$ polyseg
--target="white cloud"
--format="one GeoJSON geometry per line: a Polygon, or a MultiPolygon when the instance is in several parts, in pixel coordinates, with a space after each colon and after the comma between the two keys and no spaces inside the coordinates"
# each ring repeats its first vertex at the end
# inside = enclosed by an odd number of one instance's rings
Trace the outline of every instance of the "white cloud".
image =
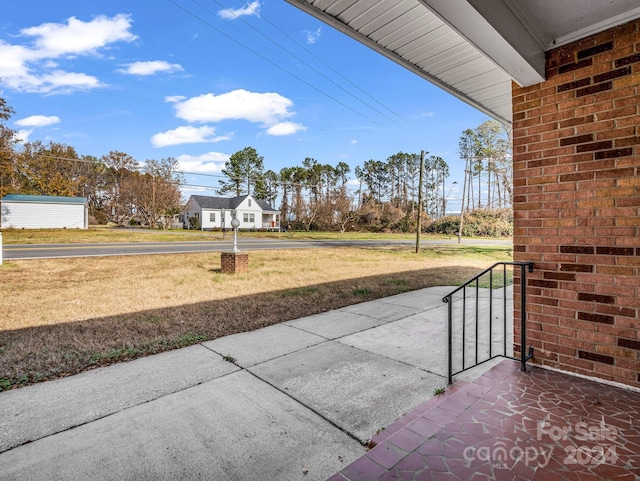
{"type": "Polygon", "coordinates": [[[356,145],[358,142],[358,140],[354,139],[353,139],[350,141],[351,145],[356,145]]]}
{"type": "Polygon", "coordinates": [[[54,93],[95,88],[103,85],[96,77],[83,73],[67,72],[60,68],[60,62],[53,59],[72,58],[81,55],[95,55],[115,42],[133,42],[137,37],[129,31],[132,22],[129,15],[119,14],[111,18],[101,15],[88,22],[71,17],[64,23],[47,23],[32,27],[22,29],[17,37],[31,39],[30,45],[11,44],[0,40],[0,76],[5,86],[19,91],[41,93],[54,93]]]}
{"type": "Polygon", "coordinates": [[[281,122],[271,126],[267,130],[267,134],[274,136],[281,136],[290,135],[295,133],[299,131],[305,131],[306,127],[300,124],[295,123],[291,122],[281,122]]]}
{"type": "Polygon", "coordinates": [[[15,124],[22,127],[41,127],[55,124],[60,123],[59,117],[55,116],[34,115],[29,117],[15,121],[15,124]]]}
{"type": "Polygon", "coordinates": [[[156,134],[151,138],[151,142],[154,147],[163,147],[182,144],[193,143],[216,142],[224,140],[229,140],[231,136],[215,136],[215,128],[208,126],[197,127],[189,126],[182,126],[175,129],[156,134]]]}
{"type": "Polygon", "coordinates": [[[128,74],[145,76],[149,75],[153,75],[159,72],[173,73],[174,72],[183,71],[182,65],[176,64],[171,64],[165,61],[144,61],[142,62],[136,62],[126,65],[126,68],[122,69],[118,69],[118,72],[128,74]]]}
{"type": "Polygon", "coordinates": [[[306,36],[306,40],[307,44],[315,44],[321,35],[322,31],[320,26],[316,31],[309,31],[305,30],[304,32],[306,36]]]}
{"type": "Polygon", "coordinates": [[[212,151],[198,156],[193,156],[185,154],[178,156],[177,159],[179,163],[180,169],[186,172],[201,173],[220,173],[225,163],[229,159],[231,155],[212,151]]]}
{"type": "Polygon", "coordinates": [[[418,118],[428,118],[433,117],[435,116],[435,112],[423,112],[425,113],[421,113],[416,116],[418,118]]]}
{"type": "Polygon", "coordinates": [[[130,42],[138,38],[130,32],[131,20],[129,15],[119,14],[111,18],[101,15],[88,22],[72,17],[67,20],[67,24],[47,23],[38,26],[22,29],[20,32],[21,36],[35,37],[34,50],[41,58],[54,58],[71,54],[85,55],[91,53],[96,53],[98,49],[118,41],[125,41],[130,42]]]}
{"type": "Polygon", "coordinates": [[[166,96],[165,98],[165,102],[173,103],[175,102],[179,102],[187,98],[184,96],[177,95],[175,96],[166,96]]]}
{"type": "Polygon", "coordinates": [[[268,126],[273,125],[293,115],[289,109],[293,105],[292,101],[276,93],[256,93],[241,89],[217,95],[210,93],[180,101],[173,101],[177,117],[192,122],[217,122],[230,119],[243,119],[252,122],[258,122],[268,126]]]}
{"type": "Polygon", "coordinates": [[[33,133],[33,129],[21,129],[16,132],[15,137],[19,142],[28,142],[28,139],[31,133],[33,133]]]}
{"type": "Polygon", "coordinates": [[[192,123],[199,123],[220,122],[226,120],[244,120],[260,124],[267,129],[267,134],[277,136],[288,135],[307,129],[303,124],[285,121],[295,113],[291,110],[293,104],[291,100],[277,93],[270,92],[264,93],[251,92],[243,89],[239,89],[217,95],[209,93],[194,97],[172,96],[165,97],[165,101],[173,104],[177,117],[192,123]]]}
{"type": "Polygon", "coordinates": [[[85,90],[95,88],[104,85],[96,77],[82,73],[68,72],[57,70],[48,74],[42,75],[38,81],[33,85],[37,85],[37,91],[41,93],[64,93],[76,90],[85,90]]]}
{"type": "Polygon", "coordinates": [[[29,72],[25,63],[33,56],[32,51],[22,46],[16,45],[12,45],[4,41],[0,40],[0,76],[7,85],[11,82],[16,82],[13,79],[29,76],[29,72]]]}
{"type": "Polygon", "coordinates": [[[233,20],[242,16],[248,16],[252,15],[259,16],[261,4],[259,0],[254,1],[245,5],[245,7],[235,9],[227,8],[218,11],[218,15],[222,18],[226,20],[233,20]]]}

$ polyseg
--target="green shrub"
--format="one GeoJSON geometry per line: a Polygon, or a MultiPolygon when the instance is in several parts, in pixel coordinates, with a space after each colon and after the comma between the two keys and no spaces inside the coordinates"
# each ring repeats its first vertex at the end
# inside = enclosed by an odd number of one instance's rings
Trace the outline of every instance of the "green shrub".
{"type": "MultiPolygon", "coordinates": [[[[469,237],[509,237],[513,235],[513,211],[510,209],[492,210],[482,209],[478,209],[464,215],[462,236],[469,237]]],[[[425,231],[431,233],[449,235],[458,235],[460,216],[448,216],[436,220],[427,226],[425,231]]]]}
{"type": "Polygon", "coordinates": [[[192,230],[199,230],[201,226],[199,217],[192,216],[194,217],[188,217],[189,227],[192,230]]]}

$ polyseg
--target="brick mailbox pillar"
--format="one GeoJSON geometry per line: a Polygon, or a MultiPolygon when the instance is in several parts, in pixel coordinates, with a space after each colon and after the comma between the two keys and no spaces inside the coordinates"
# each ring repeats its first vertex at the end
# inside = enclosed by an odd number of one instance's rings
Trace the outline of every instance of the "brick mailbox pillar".
{"type": "Polygon", "coordinates": [[[248,261],[249,257],[248,253],[230,252],[223,252],[221,255],[221,272],[224,274],[229,274],[244,273],[248,272],[248,261]]]}

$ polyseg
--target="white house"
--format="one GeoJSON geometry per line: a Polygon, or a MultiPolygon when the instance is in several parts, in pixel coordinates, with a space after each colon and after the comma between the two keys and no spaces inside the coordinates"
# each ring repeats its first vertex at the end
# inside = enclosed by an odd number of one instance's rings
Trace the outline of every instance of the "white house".
{"type": "Polygon", "coordinates": [[[239,229],[256,229],[279,230],[280,226],[279,212],[269,205],[266,201],[257,199],[251,195],[247,195],[231,198],[192,195],[186,204],[183,216],[184,225],[188,227],[192,225],[189,219],[195,220],[195,224],[203,230],[218,229],[231,229],[231,221],[235,216],[240,222],[239,229]]]}
{"type": "Polygon", "coordinates": [[[88,209],[86,197],[78,197],[23,195],[12,194],[0,199],[0,227],[5,228],[23,228],[28,229],[51,228],[88,229],[88,209]]]}

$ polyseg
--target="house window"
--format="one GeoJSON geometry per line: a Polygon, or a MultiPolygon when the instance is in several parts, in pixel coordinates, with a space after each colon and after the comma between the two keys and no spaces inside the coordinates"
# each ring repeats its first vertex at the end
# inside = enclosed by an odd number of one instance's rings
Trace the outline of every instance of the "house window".
{"type": "Polygon", "coordinates": [[[243,219],[245,223],[253,223],[255,220],[255,216],[254,214],[244,213],[243,215],[243,219]]]}
{"type": "Polygon", "coordinates": [[[213,223],[216,222],[216,216],[215,212],[211,212],[209,217],[210,217],[209,221],[213,223]]]}
{"type": "Polygon", "coordinates": [[[248,206],[251,207],[251,199],[248,199],[248,206]]]}

